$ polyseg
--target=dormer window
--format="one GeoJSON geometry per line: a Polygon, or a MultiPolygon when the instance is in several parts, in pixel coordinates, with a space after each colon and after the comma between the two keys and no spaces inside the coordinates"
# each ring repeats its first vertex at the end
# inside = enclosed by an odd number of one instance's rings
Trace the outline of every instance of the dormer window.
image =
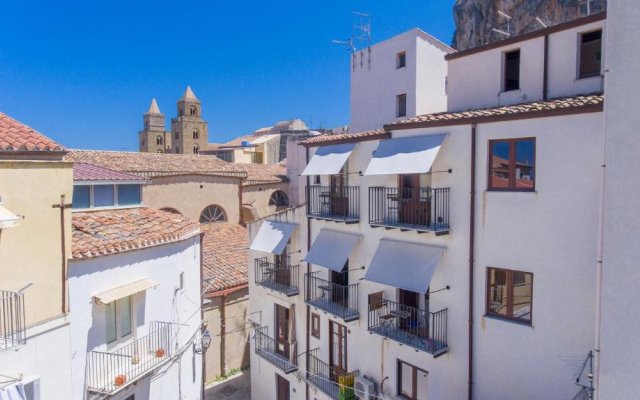
{"type": "Polygon", "coordinates": [[[404,52],[401,52],[397,53],[396,58],[396,69],[398,69],[402,68],[406,66],[406,52],[402,51],[404,52]]]}
{"type": "Polygon", "coordinates": [[[601,74],[602,44],[602,30],[580,34],[579,64],[578,71],[579,71],[578,78],[581,79],[599,76],[601,74]]]}
{"type": "Polygon", "coordinates": [[[504,53],[503,87],[503,91],[508,92],[506,91],[520,90],[520,49],[504,53]]]}
{"type": "Polygon", "coordinates": [[[74,185],[73,200],[72,205],[74,209],[110,208],[117,207],[128,207],[142,205],[142,199],[141,184],[87,184],[83,183],[74,185]]]}

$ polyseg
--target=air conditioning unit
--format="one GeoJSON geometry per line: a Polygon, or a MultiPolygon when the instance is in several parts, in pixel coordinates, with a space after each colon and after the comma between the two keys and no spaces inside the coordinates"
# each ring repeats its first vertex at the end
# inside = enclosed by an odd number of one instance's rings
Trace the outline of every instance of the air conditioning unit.
{"type": "Polygon", "coordinates": [[[370,378],[363,375],[356,377],[355,386],[356,395],[359,399],[364,400],[370,400],[372,397],[377,395],[376,382],[370,378]]]}
{"type": "Polygon", "coordinates": [[[21,382],[23,385],[24,391],[26,396],[26,400],[41,400],[40,391],[40,377],[36,375],[28,375],[24,376],[21,382]]]}

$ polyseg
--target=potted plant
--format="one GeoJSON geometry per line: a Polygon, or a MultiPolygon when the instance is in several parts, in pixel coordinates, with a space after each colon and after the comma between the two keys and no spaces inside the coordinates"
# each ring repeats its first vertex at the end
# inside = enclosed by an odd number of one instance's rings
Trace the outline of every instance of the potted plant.
{"type": "Polygon", "coordinates": [[[118,386],[122,386],[126,381],[126,376],[122,374],[115,376],[115,385],[118,386]]]}
{"type": "Polygon", "coordinates": [[[155,354],[157,358],[161,358],[164,357],[165,353],[165,350],[162,348],[158,348],[155,352],[155,354]]]}

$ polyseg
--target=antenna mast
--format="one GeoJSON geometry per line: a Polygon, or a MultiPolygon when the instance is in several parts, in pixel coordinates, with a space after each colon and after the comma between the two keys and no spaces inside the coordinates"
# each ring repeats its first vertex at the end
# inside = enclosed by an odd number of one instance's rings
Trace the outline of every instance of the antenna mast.
{"type": "Polygon", "coordinates": [[[367,59],[368,69],[371,69],[371,29],[370,14],[361,12],[352,11],[353,17],[352,36],[346,40],[332,40],[332,43],[346,46],[347,50],[352,53],[352,69],[355,71],[358,55],[355,53],[359,52],[360,63],[360,68],[363,68],[364,64],[364,56],[363,49],[367,48],[367,59]]]}

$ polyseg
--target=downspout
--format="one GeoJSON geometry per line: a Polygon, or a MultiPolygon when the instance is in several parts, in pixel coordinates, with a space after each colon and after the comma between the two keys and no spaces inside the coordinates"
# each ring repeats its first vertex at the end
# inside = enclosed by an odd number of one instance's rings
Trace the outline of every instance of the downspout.
{"type": "Polygon", "coordinates": [[[239,209],[239,221],[238,223],[242,226],[246,226],[245,222],[244,222],[242,213],[243,207],[243,193],[242,178],[240,178],[238,182],[238,189],[239,209]]]}
{"type": "Polygon", "coordinates": [[[544,39],[544,45],[543,68],[543,100],[548,100],[548,74],[549,52],[549,34],[545,34],[544,39]]]}
{"type": "Polygon", "coordinates": [[[65,218],[65,209],[70,208],[72,204],[65,204],[65,200],[66,196],[63,193],[60,197],[60,203],[52,206],[54,208],[60,208],[61,248],[61,274],[62,302],[61,301],[62,314],[65,315],[68,313],[68,303],[67,299],[68,285],[67,262],[66,249],[65,218]]]}
{"type": "Polygon", "coordinates": [[[468,321],[468,400],[473,400],[473,320],[474,298],[474,257],[475,225],[475,198],[476,184],[475,180],[476,156],[476,132],[477,126],[475,123],[471,125],[471,150],[470,204],[470,217],[469,222],[470,226],[469,237],[469,281],[468,306],[469,310],[468,321]]]}
{"type": "Polygon", "coordinates": [[[221,305],[220,306],[220,364],[221,376],[225,377],[226,371],[226,309],[226,292],[220,296],[221,305]]]}
{"type": "MultiPolygon", "coordinates": [[[[310,306],[306,303],[306,338],[305,361],[305,372],[310,370],[309,360],[308,356],[310,349],[310,306]]],[[[309,250],[310,246],[311,227],[310,229],[311,220],[305,217],[307,221],[307,239],[306,254],[309,250]]],[[[309,384],[307,380],[305,380],[306,392],[306,400],[309,400],[310,392],[309,384]]],[[[308,165],[309,159],[309,147],[305,147],[305,165],[308,165]]],[[[310,177],[308,174],[306,177],[306,182],[305,193],[309,193],[307,191],[310,184],[310,177]]],[[[311,272],[309,263],[307,263],[307,279],[311,272]]],[[[305,198],[305,202],[308,202],[308,198],[305,198]]]]}
{"type": "MultiPolygon", "coordinates": [[[[200,329],[202,333],[203,328],[203,324],[205,324],[204,301],[205,296],[204,289],[203,272],[204,262],[204,237],[205,235],[202,231],[200,234],[200,294],[201,292],[200,299],[200,317],[201,324],[200,329]]],[[[201,399],[205,400],[206,371],[206,352],[203,352],[202,356],[201,377],[202,381],[201,388],[201,399]]]]}

